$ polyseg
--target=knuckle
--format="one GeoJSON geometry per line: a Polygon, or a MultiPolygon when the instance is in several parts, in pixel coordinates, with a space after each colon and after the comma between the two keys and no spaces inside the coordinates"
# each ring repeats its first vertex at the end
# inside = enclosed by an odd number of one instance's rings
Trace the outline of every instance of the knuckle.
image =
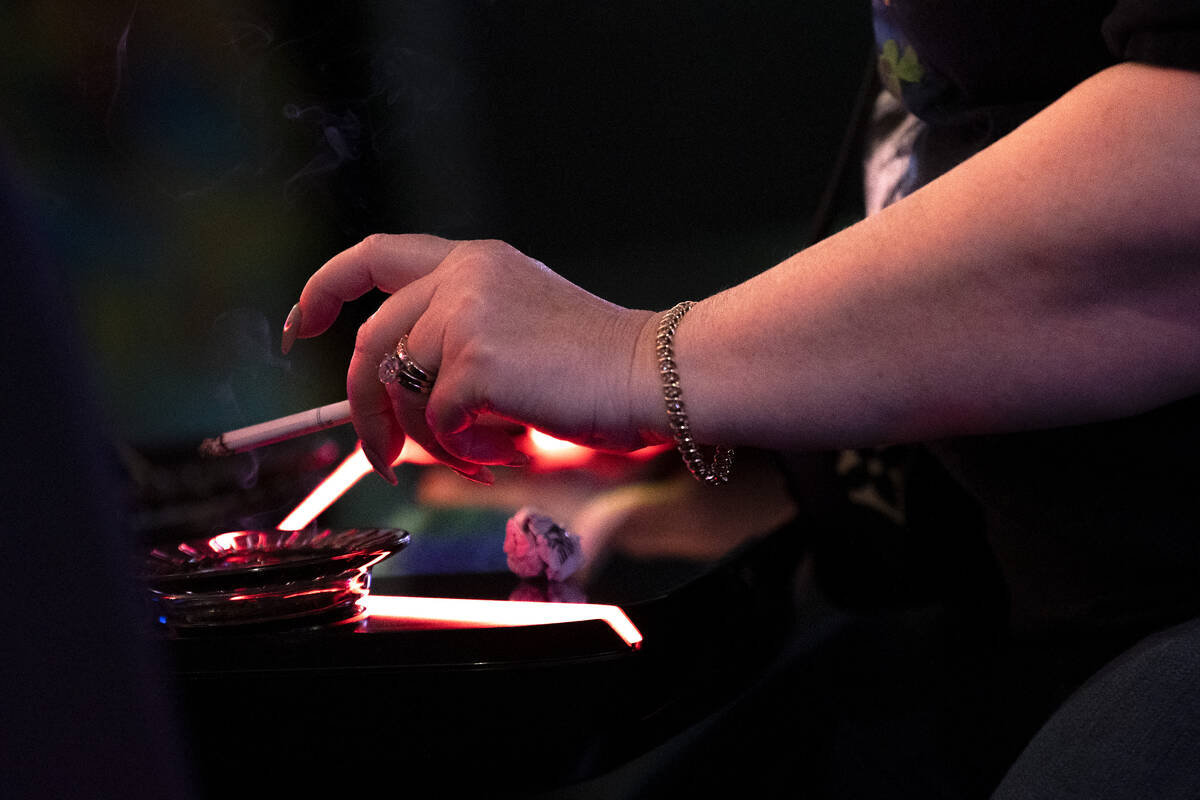
{"type": "Polygon", "coordinates": [[[507,242],[496,239],[483,239],[478,242],[481,249],[489,254],[500,255],[506,254],[513,249],[507,242]]]}
{"type": "Polygon", "coordinates": [[[375,355],[374,350],[379,349],[375,346],[372,328],[369,321],[359,327],[356,333],[354,347],[355,354],[365,357],[369,357],[375,355]]]}
{"type": "Polygon", "coordinates": [[[494,366],[494,356],[489,351],[486,340],[475,338],[459,350],[456,366],[464,376],[470,376],[477,381],[483,376],[489,375],[494,366]]]}
{"type": "Polygon", "coordinates": [[[390,248],[391,241],[393,237],[389,234],[379,233],[373,233],[362,239],[356,247],[364,257],[369,257],[378,256],[390,248]]]}
{"type": "Polygon", "coordinates": [[[482,239],[462,243],[456,248],[456,252],[464,263],[468,263],[475,268],[497,265],[516,254],[515,248],[503,241],[494,239],[482,239]]]}
{"type": "Polygon", "coordinates": [[[489,256],[492,259],[497,263],[507,262],[517,258],[523,257],[521,252],[507,242],[500,240],[485,240],[484,245],[489,256]]]}

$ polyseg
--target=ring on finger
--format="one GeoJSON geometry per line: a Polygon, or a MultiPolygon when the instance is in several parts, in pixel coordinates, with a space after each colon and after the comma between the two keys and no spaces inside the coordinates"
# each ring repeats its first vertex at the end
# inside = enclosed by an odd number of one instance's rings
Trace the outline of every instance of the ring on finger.
{"type": "Polygon", "coordinates": [[[378,379],[385,385],[395,383],[410,391],[420,394],[428,394],[432,389],[437,374],[421,366],[409,355],[407,348],[407,334],[400,338],[392,352],[388,353],[380,363],[378,370],[378,379]]]}
{"type": "Polygon", "coordinates": [[[411,357],[407,350],[408,336],[407,333],[398,340],[395,351],[403,366],[405,371],[420,382],[432,385],[436,377],[436,373],[421,367],[416,360],[411,357]]]}

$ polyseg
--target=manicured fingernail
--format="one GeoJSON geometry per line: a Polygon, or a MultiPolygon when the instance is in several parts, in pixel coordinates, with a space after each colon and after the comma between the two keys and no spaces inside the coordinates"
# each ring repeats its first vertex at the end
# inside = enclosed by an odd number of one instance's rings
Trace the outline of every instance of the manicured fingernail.
{"type": "Polygon", "coordinates": [[[473,482],[489,486],[493,484],[495,479],[493,473],[486,467],[481,467],[476,473],[470,473],[450,467],[461,476],[473,482]]]}
{"type": "Polygon", "coordinates": [[[398,481],[390,464],[372,449],[364,445],[363,450],[364,454],[374,470],[378,473],[393,486],[397,485],[398,481]]]}
{"type": "Polygon", "coordinates": [[[281,350],[284,355],[288,354],[296,339],[300,328],[302,314],[300,305],[297,303],[290,311],[284,323],[281,344],[281,350]]]}

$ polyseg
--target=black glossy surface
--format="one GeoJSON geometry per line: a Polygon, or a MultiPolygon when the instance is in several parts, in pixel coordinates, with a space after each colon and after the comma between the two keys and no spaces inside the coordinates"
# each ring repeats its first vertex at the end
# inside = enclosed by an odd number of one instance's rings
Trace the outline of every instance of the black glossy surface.
{"type": "MultiPolygon", "coordinates": [[[[350,717],[359,763],[390,764],[386,771],[358,770],[356,780],[376,790],[401,785],[407,790],[523,792],[562,786],[599,775],[644,753],[731,700],[779,648],[792,611],[780,574],[794,568],[799,552],[796,536],[783,532],[734,555],[683,585],[625,608],[646,637],[641,649],[631,649],[604,623],[596,621],[510,628],[406,630],[372,624],[278,634],[178,640],[170,643],[204,788],[214,798],[255,784],[298,791],[332,775],[313,761],[304,744],[346,726],[350,717]],[[236,731],[252,731],[255,753],[270,773],[230,769],[222,754],[243,736],[236,731]],[[531,748],[537,752],[536,766],[512,767],[529,761],[531,748]]],[[[513,576],[477,576],[484,595],[501,593],[513,576]]],[[[425,581],[426,588],[451,589],[467,580],[450,578],[439,587],[436,578],[425,581]]]]}

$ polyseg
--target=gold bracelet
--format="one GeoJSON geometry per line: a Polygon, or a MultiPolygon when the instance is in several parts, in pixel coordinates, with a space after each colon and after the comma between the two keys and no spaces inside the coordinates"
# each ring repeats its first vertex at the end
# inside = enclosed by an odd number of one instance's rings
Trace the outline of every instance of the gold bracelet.
{"type": "Polygon", "coordinates": [[[656,350],[668,422],[678,449],[688,470],[697,480],[710,485],[720,485],[728,482],[735,450],[717,446],[712,465],[706,464],[697,444],[691,433],[674,356],[672,340],[681,319],[694,305],[694,301],[682,301],[665,313],[657,329],[656,350]]]}

